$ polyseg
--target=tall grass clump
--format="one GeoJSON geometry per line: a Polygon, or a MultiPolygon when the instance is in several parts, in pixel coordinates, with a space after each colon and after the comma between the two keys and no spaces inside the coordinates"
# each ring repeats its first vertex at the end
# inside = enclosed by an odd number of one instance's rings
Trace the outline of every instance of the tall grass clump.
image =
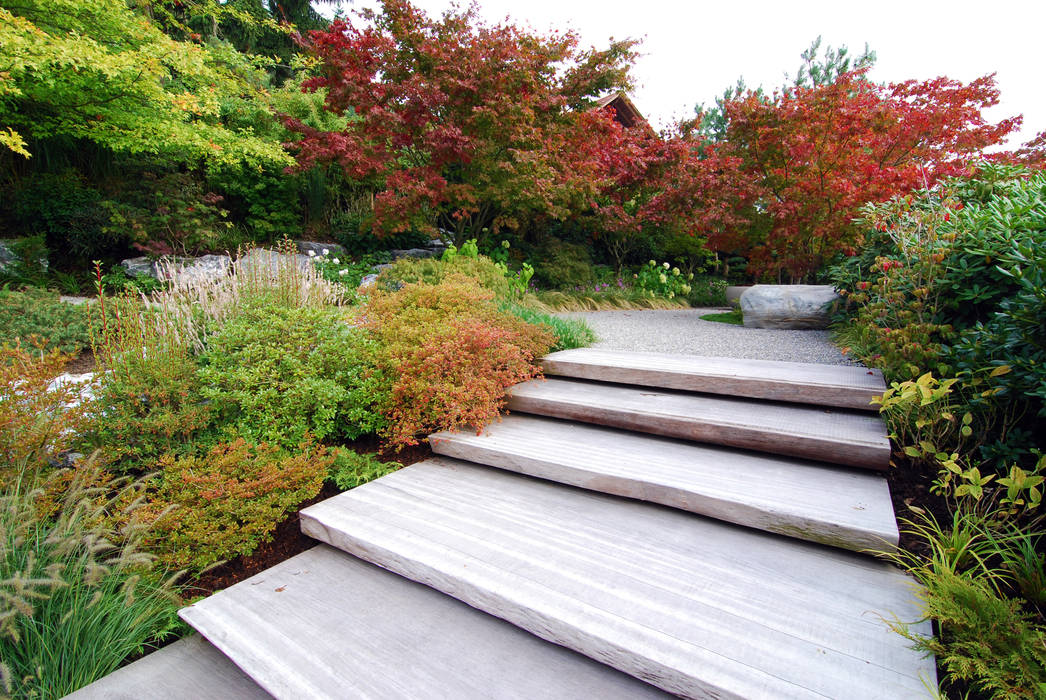
{"type": "Polygon", "coordinates": [[[46,485],[30,467],[0,494],[0,671],[4,693],[19,698],[58,698],[113,672],[127,657],[144,652],[149,644],[170,635],[176,624],[176,596],[171,585],[148,574],[151,559],[137,548],[142,529],[126,523],[118,530],[111,516],[136,491],[137,485],[108,480],[91,459],[78,467],[54,513],[41,513],[41,501],[46,501],[46,485]]]}
{"type": "Polygon", "coordinates": [[[554,336],[555,340],[551,350],[555,351],[585,347],[589,346],[597,340],[595,333],[587,323],[580,319],[566,319],[557,317],[547,313],[513,303],[505,305],[503,309],[520,319],[533,325],[546,327],[554,336]]]}

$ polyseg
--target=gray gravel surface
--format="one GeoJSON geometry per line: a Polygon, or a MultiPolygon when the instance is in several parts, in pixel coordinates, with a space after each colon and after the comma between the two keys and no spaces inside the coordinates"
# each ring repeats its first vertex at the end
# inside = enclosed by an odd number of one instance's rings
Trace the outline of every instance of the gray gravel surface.
{"type": "Polygon", "coordinates": [[[729,309],[697,308],[699,309],[572,312],[556,314],[563,317],[584,319],[600,338],[593,347],[613,349],[698,355],[703,356],[774,360],[828,364],[854,364],[831,341],[827,331],[755,329],[703,320],[699,316],[725,311],[729,309]]]}

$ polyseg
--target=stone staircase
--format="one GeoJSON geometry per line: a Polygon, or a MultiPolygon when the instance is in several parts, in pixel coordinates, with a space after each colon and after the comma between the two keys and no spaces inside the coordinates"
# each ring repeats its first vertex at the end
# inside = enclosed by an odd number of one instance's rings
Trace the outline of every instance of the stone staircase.
{"type": "Polygon", "coordinates": [[[323,698],[644,698],[668,694],[699,698],[924,698],[936,684],[933,658],[923,658],[884,625],[883,618],[918,619],[915,584],[903,573],[862,551],[896,547],[898,532],[885,478],[890,443],[868,400],[885,389],[879,373],[860,368],[583,350],[554,353],[543,361],[550,379],[527,382],[510,391],[511,415],[477,435],[474,431],[444,432],[429,437],[437,456],[302,510],[302,530],[323,544],[181,611],[182,617],[202,634],[168,647],[79,692],[76,697],[203,697],[239,697],[323,698]]]}

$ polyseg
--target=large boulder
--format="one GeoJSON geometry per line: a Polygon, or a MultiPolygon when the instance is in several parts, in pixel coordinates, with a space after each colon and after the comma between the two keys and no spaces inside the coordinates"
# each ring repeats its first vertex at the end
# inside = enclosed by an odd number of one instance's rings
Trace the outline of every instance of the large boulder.
{"type": "Polygon", "coordinates": [[[163,279],[171,277],[203,279],[219,279],[228,275],[232,264],[231,256],[210,254],[195,258],[176,259],[157,265],[158,276],[163,279]]]}
{"type": "MultiPolygon", "coordinates": [[[[19,238],[21,239],[10,239],[0,240],[0,272],[11,267],[15,267],[24,262],[23,256],[33,254],[28,250],[26,250],[26,245],[32,241],[32,239],[19,238]]],[[[49,266],[49,262],[46,255],[46,251],[42,251],[45,253],[36,260],[39,267],[46,270],[49,266]]]]}
{"type": "Polygon", "coordinates": [[[302,269],[306,269],[311,264],[309,256],[302,254],[285,254],[273,250],[258,248],[254,248],[238,259],[238,266],[242,271],[259,273],[267,271],[270,276],[277,276],[279,270],[297,265],[302,269]]]}
{"type": "Polygon", "coordinates": [[[787,329],[823,329],[828,326],[834,305],[839,301],[840,297],[831,285],[755,285],[742,293],[740,299],[744,326],[752,328],[787,329]]]}
{"type": "Polygon", "coordinates": [[[119,263],[130,277],[147,276],[156,278],[157,274],[154,262],[149,257],[143,256],[123,260],[119,263]]]}

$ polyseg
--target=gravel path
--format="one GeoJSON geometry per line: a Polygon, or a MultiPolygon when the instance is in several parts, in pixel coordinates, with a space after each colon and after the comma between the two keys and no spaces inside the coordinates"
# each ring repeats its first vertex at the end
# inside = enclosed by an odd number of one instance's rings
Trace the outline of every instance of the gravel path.
{"type": "Polygon", "coordinates": [[[599,339],[593,347],[612,349],[788,361],[828,364],[854,364],[830,341],[828,331],[809,331],[753,329],[723,323],[700,320],[701,315],[725,311],[722,309],[696,308],[692,309],[571,312],[556,314],[563,317],[583,319],[592,327],[599,339]]]}

